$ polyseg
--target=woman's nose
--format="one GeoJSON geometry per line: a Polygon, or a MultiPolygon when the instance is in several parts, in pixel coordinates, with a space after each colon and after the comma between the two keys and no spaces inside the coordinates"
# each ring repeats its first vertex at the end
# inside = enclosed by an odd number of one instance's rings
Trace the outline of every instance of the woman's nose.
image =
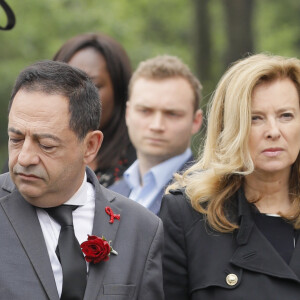
{"type": "Polygon", "coordinates": [[[281,135],[280,131],[279,126],[276,121],[277,120],[271,120],[267,122],[267,126],[265,134],[266,138],[271,139],[278,139],[281,135]]]}

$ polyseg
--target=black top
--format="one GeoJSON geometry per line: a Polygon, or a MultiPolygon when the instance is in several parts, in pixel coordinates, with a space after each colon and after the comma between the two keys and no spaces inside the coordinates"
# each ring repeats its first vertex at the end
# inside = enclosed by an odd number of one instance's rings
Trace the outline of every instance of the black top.
{"type": "Polygon", "coordinates": [[[295,231],[292,225],[279,216],[274,216],[261,213],[257,211],[253,213],[253,215],[255,224],[281,256],[285,261],[289,264],[291,257],[293,253],[295,242],[295,231]]]}

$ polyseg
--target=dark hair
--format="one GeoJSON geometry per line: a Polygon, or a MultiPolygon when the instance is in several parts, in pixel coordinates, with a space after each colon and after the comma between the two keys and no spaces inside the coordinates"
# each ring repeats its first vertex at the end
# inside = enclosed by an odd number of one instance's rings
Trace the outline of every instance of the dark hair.
{"type": "Polygon", "coordinates": [[[128,97],[128,87],[131,74],[131,65],[128,56],[122,46],[116,41],[110,37],[101,33],[86,33],[74,37],[67,41],[59,50],[52,59],[68,63],[75,53],[87,47],[92,47],[98,51],[104,58],[106,62],[109,75],[110,75],[113,87],[115,107],[111,118],[105,128],[101,128],[105,138],[98,154],[97,160],[98,168],[105,169],[115,165],[123,154],[124,156],[130,143],[130,142],[125,121],[126,102],[128,97]]]}
{"type": "Polygon", "coordinates": [[[84,138],[89,131],[97,130],[100,122],[101,108],[98,91],[94,84],[84,72],[76,68],[74,68],[64,63],[47,60],[44,60],[33,64],[24,69],[18,76],[12,91],[9,106],[9,112],[10,110],[15,96],[19,90],[24,90],[30,92],[36,91],[48,94],[56,94],[64,96],[69,99],[70,124],[69,122],[70,129],[74,131],[77,136],[80,140],[84,138]]]}

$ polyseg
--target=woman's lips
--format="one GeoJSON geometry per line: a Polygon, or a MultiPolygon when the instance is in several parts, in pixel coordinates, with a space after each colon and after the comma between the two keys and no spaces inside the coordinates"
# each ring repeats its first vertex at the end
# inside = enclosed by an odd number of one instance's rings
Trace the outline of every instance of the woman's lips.
{"type": "Polygon", "coordinates": [[[279,155],[283,152],[283,149],[281,148],[268,148],[264,150],[263,149],[263,154],[267,156],[268,157],[275,157],[279,155]]]}

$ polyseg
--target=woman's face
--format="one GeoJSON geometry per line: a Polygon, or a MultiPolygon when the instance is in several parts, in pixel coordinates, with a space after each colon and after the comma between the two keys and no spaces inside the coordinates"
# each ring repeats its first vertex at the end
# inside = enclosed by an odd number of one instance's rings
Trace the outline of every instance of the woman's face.
{"type": "Polygon", "coordinates": [[[256,171],[267,173],[281,172],[285,171],[289,172],[291,166],[295,161],[299,153],[300,145],[300,119],[299,96],[294,83],[289,78],[279,79],[269,83],[263,83],[259,85],[254,89],[252,97],[252,122],[249,143],[250,152],[256,171]]]}
{"type": "Polygon", "coordinates": [[[102,114],[100,124],[100,129],[106,126],[110,120],[113,113],[114,107],[114,94],[112,82],[107,68],[106,62],[103,56],[99,51],[92,47],[87,47],[75,53],[69,61],[68,64],[72,66],[80,69],[87,73],[87,74],[92,80],[98,89],[100,98],[102,105],[102,114]]]}

